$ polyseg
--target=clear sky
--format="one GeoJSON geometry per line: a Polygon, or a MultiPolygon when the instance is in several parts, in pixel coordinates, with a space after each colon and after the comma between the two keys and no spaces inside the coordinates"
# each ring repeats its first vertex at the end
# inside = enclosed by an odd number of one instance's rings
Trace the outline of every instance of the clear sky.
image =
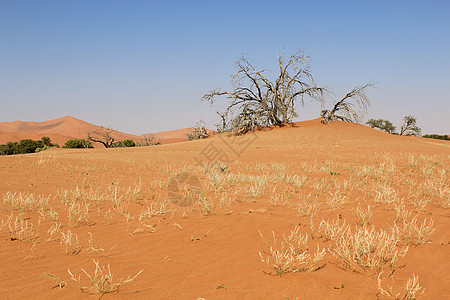
{"type": "MultiPolygon", "coordinates": [[[[235,61],[242,55],[259,68],[275,68],[275,56],[284,49],[289,54],[303,48],[312,58],[312,72],[318,84],[332,87],[337,96],[328,98],[328,106],[355,86],[372,81],[378,87],[367,92],[372,105],[365,118],[386,118],[399,127],[405,114],[415,116],[423,133],[450,134],[450,1],[212,1],[168,1],[30,0],[0,0],[0,121],[43,121],[67,115],[129,133],[140,134],[189,127],[201,118],[211,126],[217,120],[215,112],[224,105],[213,107],[200,101],[202,95],[215,88],[231,89],[230,77],[235,71],[235,61]]],[[[318,118],[321,105],[307,103],[304,108],[298,106],[299,120],[318,118]]]]}

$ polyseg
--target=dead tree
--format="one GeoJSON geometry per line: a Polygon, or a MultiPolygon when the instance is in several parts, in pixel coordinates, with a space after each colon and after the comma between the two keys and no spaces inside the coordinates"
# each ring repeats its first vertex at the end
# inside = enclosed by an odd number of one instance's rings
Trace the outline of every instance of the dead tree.
{"type": "Polygon", "coordinates": [[[104,132],[100,135],[92,136],[92,132],[88,132],[87,137],[88,140],[92,142],[100,143],[106,148],[110,148],[112,147],[115,140],[112,134],[115,130],[114,130],[110,128],[102,127],[103,130],[104,128],[104,132]]]}
{"type": "Polygon", "coordinates": [[[286,59],[283,55],[278,57],[278,75],[271,81],[267,75],[268,70],[259,70],[243,57],[236,64],[238,71],[232,77],[232,82],[235,87],[231,92],[218,89],[214,90],[203,96],[202,100],[213,104],[217,96],[226,96],[231,102],[223,114],[221,130],[243,133],[262,127],[292,122],[293,118],[298,116],[295,110],[296,104],[304,105],[305,99],[309,98],[322,102],[326,88],[317,86],[310,71],[310,58],[300,50],[286,59]],[[229,120],[224,119],[228,116],[229,120]]]}
{"type": "Polygon", "coordinates": [[[321,110],[321,122],[324,124],[329,124],[330,122],[339,121],[337,120],[356,123],[360,123],[370,103],[365,92],[366,88],[375,86],[373,84],[369,83],[363,86],[356,87],[350,92],[345,95],[342,99],[335,103],[331,110],[321,110]],[[355,103],[351,102],[354,101],[355,103]]]}

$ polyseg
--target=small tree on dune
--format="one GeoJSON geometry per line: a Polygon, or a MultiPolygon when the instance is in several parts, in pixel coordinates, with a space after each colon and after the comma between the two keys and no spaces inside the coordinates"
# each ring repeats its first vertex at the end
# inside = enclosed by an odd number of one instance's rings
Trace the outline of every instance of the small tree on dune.
{"type": "Polygon", "coordinates": [[[292,122],[293,118],[298,116],[295,110],[297,104],[303,105],[307,98],[323,102],[323,98],[326,88],[317,86],[310,71],[310,57],[300,50],[287,58],[282,55],[277,57],[278,71],[275,78],[269,79],[267,70],[258,69],[243,57],[235,63],[238,70],[232,77],[232,82],[235,87],[233,91],[226,91],[219,89],[214,90],[204,95],[201,99],[213,104],[217,96],[225,96],[231,101],[223,114],[219,114],[223,120],[217,131],[232,131],[239,134],[244,134],[257,128],[292,122]]]}
{"type": "Polygon", "coordinates": [[[208,138],[210,135],[207,130],[204,122],[202,121],[198,122],[197,122],[195,126],[191,128],[192,130],[193,131],[185,134],[186,138],[188,141],[202,139],[208,138]]]}
{"type": "Polygon", "coordinates": [[[366,124],[370,127],[379,129],[388,133],[395,134],[396,128],[390,121],[381,119],[371,119],[366,122],[366,124]]]}
{"type": "Polygon", "coordinates": [[[324,124],[328,124],[335,121],[343,121],[356,123],[360,123],[364,115],[367,111],[367,107],[371,105],[366,94],[366,88],[375,86],[369,82],[367,85],[361,86],[356,87],[351,91],[345,95],[342,99],[335,103],[332,109],[328,110],[321,110],[321,122],[324,124]]]}
{"type": "Polygon", "coordinates": [[[421,132],[421,130],[416,124],[417,121],[416,118],[410,115],[409,116],[405,116],[403,120],[404,120],[404,124],[401,126],[400,131],[400,135],[415,136],[420,136],[421,132]]]}

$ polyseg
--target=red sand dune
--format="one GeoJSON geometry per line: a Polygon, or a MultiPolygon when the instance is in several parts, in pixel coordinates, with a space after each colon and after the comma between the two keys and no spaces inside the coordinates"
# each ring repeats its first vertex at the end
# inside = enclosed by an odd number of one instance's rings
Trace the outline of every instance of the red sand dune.
{"type": "MultiPolygon", "coordinates": [[[[57,119],[40,122],[26,122],[22,121],[4,122],[0,122],[0,144],[19,141],[23,139],[39,139],[43,136],[49,136],[53,142],[62,146],[68,139],[78,139],[85,138],[89,132],[95,136],[101,136],[105,129],[100,126],[94,125],[70,116],[66,116],[57,119]]],[[[189,128],[154,133],[150,134],[163,144],[185,141],[186,139],[185,134],[193,130],[189,128]]],[[[139,136],[125,133],[115,130],[112,134],[117,141],[129,139],[139,141],[144,135],[139,136]]],[[[100,144],[93,144],[97,147],[104,147],[100,144]]]]}

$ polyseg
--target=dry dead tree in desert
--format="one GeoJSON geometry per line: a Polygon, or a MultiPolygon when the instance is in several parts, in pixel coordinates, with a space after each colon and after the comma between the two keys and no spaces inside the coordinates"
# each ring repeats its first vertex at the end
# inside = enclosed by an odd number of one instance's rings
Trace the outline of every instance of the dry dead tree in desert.
{"type": "Polygon", "coordinates": [[[87,140],[92,142],[101,143],[106,148],[110,148],[112,147],[115,140],[112,134],[115,130],[112,129],[108,127],[101,127],[105,130],[104,131],[101,135],[102,136],[92,136],[92,132],[88,132],[87,136],[87,140]]]}
{"type": "Polygon", "coordinates": [[[364,114],[367,110],[367,106],[370,106],[370,103],[365,92],[366,88],[370,87],[374,87],[374,85],[370,83],[366,84],[366,85],[353,88],[353,90],[348,93],[340,100],[336,102],[331,110],[322,110],[321,115],[321,122],[324,124],[328,124],[335,121],[343,121],[355,123],[360,123],[364,114]],[[352,100],[357,103],[351,103],[352,100]]]}
{"type": "Polygon", "coordinates": [[[257,128],[292,122],[293,118],[298,116],[295,110],[295,105],[299,102],[302,106],[307,97],[323,103],[324,93],[328,90],[324,87],[318,87],[310,71],[310,57],[300,50],[286,59],[283,55],[277,57],[279,70],[278,75],[272,81],[266,76],[268,70],[259,70],[244,57],[236,62],[238,70],[232,77],[232,82],[235,87],[231,92],[218,89],[214,90],[203,96],[202,100],[213,104],[216,96],[226,96],[231,101],[224,113],[219,113],[223,123],[218,126],[218,132],[229,131],[239,134],[244,134],[257,128]]]}

